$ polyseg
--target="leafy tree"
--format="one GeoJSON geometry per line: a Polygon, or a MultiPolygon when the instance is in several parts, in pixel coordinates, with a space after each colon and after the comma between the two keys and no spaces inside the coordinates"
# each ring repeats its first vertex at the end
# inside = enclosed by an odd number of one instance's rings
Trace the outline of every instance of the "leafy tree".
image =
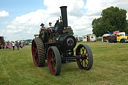
{"type": "Polygon", "coordinates": [[[127,27],[126,14],[126,10],[122,9],[117,8],[119,7],[113,7],[113,6],[106,9],[102,10],[101,16],[103,16],[97,19],[94,19],[92,22],[92,24],[93,30],[92,30],[95,35],[96,33],[96,36],[102,36],[103,34],[108,32],[109,30],[111,32],[119,30],[120,31],[124,31],[128,30],[127,27]]]}
{"type": "Polygon", "coordinates": [[[125,33],[128,34],[128,25],[125,29],[125,33]]]}
{"type": "Polygon", "coordinates": [[[126,34],[128,34],[128,19],[127,21],[127,27],[125,29],[126,34]]]}
{"type": "Polygon", "coordinates": [[[92,23],[93,31],[93,32],[96,36],[100,36],[101,34],[100,35],[101,31],[100,33],[101,29],[100,31],[101,20],[103,19],[99,18],[98,19],[94,19],[92,23]]]}
{"type": "Polygon", "coordinates": [[[94,21],[92,23],[93,31],[92,29],[94,35],[95,34],[98,38],[98,36],[102,36],[105,32],[106,34],[110,28],[113,28],[108,24],[110,23],[105,23],[102,21],[102,17],[101,17],[97,19],[92,20],[94,21]]]}

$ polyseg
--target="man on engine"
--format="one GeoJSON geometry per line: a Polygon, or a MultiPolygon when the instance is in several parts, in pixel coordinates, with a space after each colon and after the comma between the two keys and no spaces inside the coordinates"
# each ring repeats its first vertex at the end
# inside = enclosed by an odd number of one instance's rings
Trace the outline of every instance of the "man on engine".
{"type": "Polygon", "coordinates": [[[42,22],[40,26],[41,26],[39,33],[43,33],[41,32],[45,31],[45,28],[43,23],[42,22]]]}
{"type": "Polygon", "coordinates": [[[52,27],[52,23],[50,21],[49,24],[49,28],[52,27]]]}
{"type": "Polygon", "coordinates": [[[50,33],[54,31],[53,30],[52,24],[53,23],[49,22],[49,26],[48,29],[50,33]]]}
{"type": "Polygon", "coordinates": [[[42,22],[40,26],[41,26],[39,33],[39,37],[41,37],[43,41],[47,41],[47,29],[45,28],[43,23],[42,22]]]}

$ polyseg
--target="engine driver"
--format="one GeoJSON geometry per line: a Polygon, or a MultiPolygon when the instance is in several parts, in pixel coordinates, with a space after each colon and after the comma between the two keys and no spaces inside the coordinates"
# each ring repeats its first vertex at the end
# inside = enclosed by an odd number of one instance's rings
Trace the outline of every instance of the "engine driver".
{"type": "Polygon", "coordinates": [[[45,31],[45,28],[43,23],[42,22],[40,26],[41,26],[39,33],[43,33],[41,32],[45,31]]]}
{"type": "Polygon", "coordinates": [[[49,26],[48,29],[50,33],[54,31],[53,30],[52,24],[53,23],[49,22],[49,26]]]}

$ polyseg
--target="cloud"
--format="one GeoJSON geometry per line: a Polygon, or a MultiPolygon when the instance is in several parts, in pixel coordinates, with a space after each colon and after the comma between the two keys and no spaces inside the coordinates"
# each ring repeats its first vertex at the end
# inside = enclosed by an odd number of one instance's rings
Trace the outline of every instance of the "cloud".
{"type": "Polygon", "coordinates": [[[0,18],[4,17],[8,17],[9,15],[9,13],[3,10],[1,11],[0,9],[0,18]]]}
{"type": "Polygon", "coordinates": [[[48,27],[48,23],[50,22],[54,23],[52,24],[54,27],[54,24],[61,14],[59,6],[68,6],[67,10],[68,12],[68,25],[72,27],[75,34],[81,36],[87,34],[91,34],[92,32],[92,28],[91,24],[93,19],[98,18],[102,15],[101,14],[102,10],[107,8],[108,7],[112,6],[116,6],[122,9],[126,9],[128,12],[128,5],[127,7],[128,2],[123,0],[124,1],[110,0],[86,0],[86,2],[83,0],[44,0],[43,4],[48,8],[46,9],[39,9],[37,10],[21,16],[17,16],[6,28],[7,29],[2,31],[2,32],[6,32],[7,35],[5,35],[9,37],[7,38],[11,40],[23,39],[34,38],[33,34],[38,34],[39,32],[40,27],[40,23],[44,23],[46,27],[47,25],[48,27]]]}
{"type": "MultiPolygon", "coordinates": [[[[83,7],[87,10],[85,16],[89,17],[91,18],[87,20],[90,20],[88,24],[90,25],[90,29],[93,29],[91,27],[91,23],[93,19],[98,18],[102,15],[101,14],[102,10],[112,6],[117,7],[119,7],[121,9],[126,9],[124,10],[128,11],[128,7],[127,4],[128,4],[127,0],[118,0],[120,1],[114,0],[86,0],[86,5],[83,7]]],[[[128,13],[126,13],[127,18],[126,18],[128,21],[128,13]]]]}
{"type": "MultiPolygon", "coordinates": [[[[52,22],[54,27],[54,24],[61,14],[60,9],[59,7],[62,6],[68,6],[67,11],[68,9],[68,13],[69,21],[70,22],[74,23],[73,19],[72,21],[73,16],[76,21],[78,17],[83,16],[82,10],[81,12],[80,9],[81,8],[85,5],[82,4],[84,4],[83,0],[78,0],[80,1],[74,0],[70,1],[66,0],[65,1],[61,0],[57,1],[59,0],[54,1],[50,0],[44,0],[44,4],[48,7],[47,8],[46,10],[40,9],[36,10],[38,11],[31,12],[27,14],[25,14],[21,16],[16,17],[7,27],[6,29],[7,35],[5,36],[9,36],[8,39],[11,39],[11,36],[15,35],[19,35],[12,38],[14,39],[12,40],[17,40],[18,38],[21,39],[21,36],[20,35],[22,35],[22,37],[26,38],[26,39],[30,37],[33,38],[34,38],[33,34],[38,34],[39,32],[40,27],[40,23],[44,23],[47,28],[49,22],[52,22]],[[54,2],[59,3],[56,5],[52,3],[56,3],[54,2]],[[67,3],[67,1],[69,2],[71,3],[67,3]],[[77,13],[78,12],[80,13],[77,13]]],[[[75,29],[74,27],[73,29],[75,29]]]]}
{"type": "Polygon", "coordinates": [[[48,12],[52,14],[52,13],[56,13],[56,12],[60,13],[60,8],[58,7],[63,6],[68,6],[68,7],[67,11],[70,13],[68,14],[71,14],[72,16],[75,15],[73,16],[82,15],[78,13],[81,12],[80,9],[81,8],[85,7],[84,6],[84,0],[44,0],[44,6],[45,4],[48,8],[47,9],[48,12]]]}
{"type": "Polygon", "coordinates": [[[87,15],[92,15],[90,16],[94,15],[98,15],[101,14],[102,10],[107,8],[111,6],[116,6],[122,9],[124,9],[128,11],[128,7],[127,4],[128,4],[127,0],[118,0],[120,1],[114,0],[87,0],[86,3],[85,7],[84,7],[87,11],[87,15]]]}
{"type": "Polygon", "coordinates": [[[40,23],[44,22],[43,23],[46,25],[44,26],[48,26],[48,24],[50,21],[54,23],[56,22],[54,21],[58,18],[54,15],[52,15],[47,12],[47,10],[39,9],[38,10],[24,15],[16,17],[8,26],[7,24],[6,30],[3,31],[7,33],[4,33],[7,35],[4,35],[9,37],[6,37],[10,40],[19,40],[24,38],[25,39],[34,38],[34,34],[38,34],[39,32],[40,27],[40,23]]]}

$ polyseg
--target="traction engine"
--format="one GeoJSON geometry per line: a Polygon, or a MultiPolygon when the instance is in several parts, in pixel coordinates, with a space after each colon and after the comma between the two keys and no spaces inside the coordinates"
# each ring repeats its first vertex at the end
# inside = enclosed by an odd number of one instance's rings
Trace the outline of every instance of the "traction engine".
{"type": "Polygon", "coordinates": [[[89,70],[92,68],[93,62],[93,56],[92,52],[90,48],[87,44],[80,44],[74,49],[76,45],[77,42],[75,37],[69,33],[73,31],[72,30],[70,26],[68,26],[67,15],[67,6],[62,6],[60,7],[61,11],[61,16],[60,20],[57,20],[53,28],[52,27],[52,32],[48,30],[44,31],[38,35],[38,36],[33,39],[32,44],[32,55],[35,66],[39,67],[43,67],[45,65],[45,61],[47,60],[48,66],[51,74],[55,75],[56,76],[60,74],[61,70],[62,63],[66,63],[67,59],[69,61],[76,61],[80,69],[89,70]]]}

